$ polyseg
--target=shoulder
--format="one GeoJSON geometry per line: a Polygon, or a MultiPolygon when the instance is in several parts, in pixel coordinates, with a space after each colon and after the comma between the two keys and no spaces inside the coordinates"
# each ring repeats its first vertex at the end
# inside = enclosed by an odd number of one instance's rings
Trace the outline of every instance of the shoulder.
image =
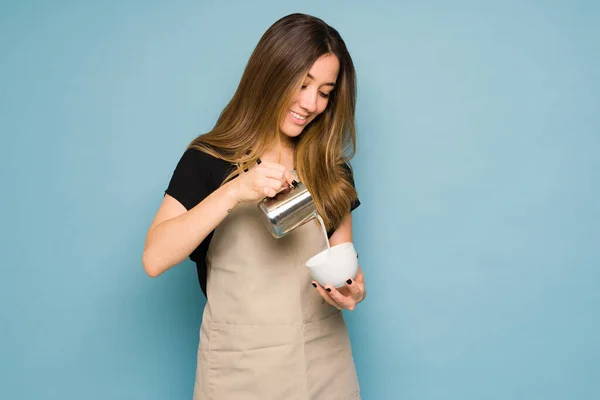
{"type": "Polygon", "coordinates": [[[349,178],[353,185],[354,185],[354,172],[352,167],[350,163],[346,161],[347,162],[344,162],[339,165],[342,169],[345,175],[349,178]]]}
{"type": "Polygon", "coordinates": [[[210,174],[216,177],[224,177],[236,166],[229,162],[217,157],[216,156],[198,148],[190,147],[185,150],[178,164],[185,167],[194,169],[204,174],[210,174]]]}
{"type": "Polygon", "coordinates": [[[193,147],[189,147],[183,152],[182,158],[202,165],[230,165],[229,163],[203,150],[193,147]]]}
{"type": "Polygon", "coordinates": [[[352,174],[352,167],[349,162],[344,162],[340,164],[340,165],[346,173],[352,174]]]}
{"type": "Polygon", "coordinates": [[[343,162],[341,165],[342,168],[354,190],[354,195],[351,201],[350,206],[350,211],[353,211],[361,205],[361,203],[358,197],[358,193],[356,191],[355,179],[354,178],[353,169],[349,162],[343,162]]]}
{"type": "Polygon", "coordinates": [[[165,193],[176,199],[188,210],[192,208],[219,187],[234,167],[232,164],[204,151],[191,147],[186,149],[179,160],[170,180],[165,193]]]}

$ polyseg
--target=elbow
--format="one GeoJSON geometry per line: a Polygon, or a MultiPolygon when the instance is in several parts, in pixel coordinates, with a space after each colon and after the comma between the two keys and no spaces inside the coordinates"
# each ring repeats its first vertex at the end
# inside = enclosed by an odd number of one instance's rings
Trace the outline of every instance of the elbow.
{"type": "Polygon", "coordinates": [[[155,278],[159,276],[162,272],[157,264],[156,259],[151,256],[147,250],[143,251],[142,261],[143,267],[148,276],[155,278]]]}

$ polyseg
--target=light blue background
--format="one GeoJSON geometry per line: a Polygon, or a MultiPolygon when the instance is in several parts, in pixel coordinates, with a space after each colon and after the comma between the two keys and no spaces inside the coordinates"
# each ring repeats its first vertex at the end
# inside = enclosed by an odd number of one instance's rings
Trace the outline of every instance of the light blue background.
{"type": "Polygon", "coordinates": [[[368,286],[368,298],[354,313],[347,313],[364,400],[467,400],[600,399],[600,329],[600,8],[595,1],[397,2],[304,2],[82,1],[3,1],[0,10],[0,223],[0,399],[191,399],[202,299],[193,265],[189,261],[154,280],[145,276],[140,263],[144,237],[177,160],[192,137],[209,130],[236,87],[247,59],[263,31],[280,16],[301,10],[324,18],[341,31],[355,60],[359,78],[358,151],[354,164],[362,206],[355,212],[355,236],[368,286]]]}

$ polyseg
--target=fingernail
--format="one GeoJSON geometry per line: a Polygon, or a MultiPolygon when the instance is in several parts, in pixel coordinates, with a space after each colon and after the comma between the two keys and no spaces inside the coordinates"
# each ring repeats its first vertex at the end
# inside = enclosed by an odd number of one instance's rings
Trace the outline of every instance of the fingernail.
{"type": "Polygon", "coordinates": [[[259,159],[257,159],[256,163],[259,164],[261,164],[262,161],[259,159]]]}
{"type": "Polygon", "coordinates": [[[299,183],[295,180],[294,181],[293,179],[292,184],[295,188],[298,184],[299,183]]]}
{"type": "Polygon", "coordinates": [[[313,281],[312,285],[315,289],[317,286],[313,281]]]}
{"type": "Polygon", "coordinates": [[[350,279],[349,279],[345,282],[349,285],[352,284],[352,280],[350,279]]]}
{"type": "Polygon", "coordinates": [[[331,292],[331,289],[330,288],[326,288],[327,293],[328,292],[331,292]]]}

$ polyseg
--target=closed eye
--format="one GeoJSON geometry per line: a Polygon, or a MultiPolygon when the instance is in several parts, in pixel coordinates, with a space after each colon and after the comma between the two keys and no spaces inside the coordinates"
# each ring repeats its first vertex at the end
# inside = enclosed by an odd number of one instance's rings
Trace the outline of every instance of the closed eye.
{"type": "MultiPolygon", "coordinates": [[[[323,98],[329,98],[330,96],[330,94],[329,93],[319,92],[319,95],[323,98]]],[[[301,87],[301,91],[302,90],[306,89],[307,85],[302,85],[301,87]]]]}

